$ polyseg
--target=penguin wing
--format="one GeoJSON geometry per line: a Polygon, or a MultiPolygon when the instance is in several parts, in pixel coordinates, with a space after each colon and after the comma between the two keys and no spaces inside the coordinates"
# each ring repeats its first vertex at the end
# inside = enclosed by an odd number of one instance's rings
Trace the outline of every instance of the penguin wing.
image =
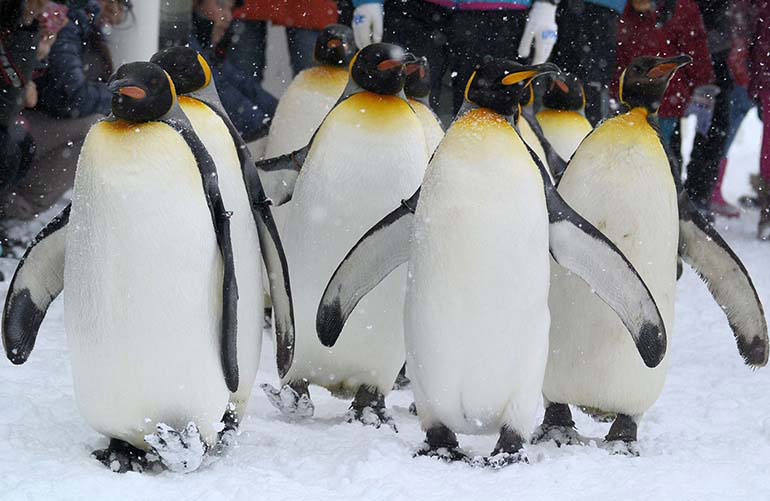
{"type": "Polygon", "coordinates": [[[220,104],[206,102],[219,116],[227,127],[236,147],[246,188],[252,208],[252,213],[256,222],[262,258],[267,271],[275,321],[277,366],[279,375],[282,379],[292,364],[294,352],[294,316],[288,266],[277,228],[258,173],[245,142],[220,104]]]}
{"type": "Polygon", "coordinates": [[[264,182],[265,192],[267,196],[275,206],[279,206],[287,202],[291,199],[297,178],[309,151],[312,143],[312,138],[310,143],[304,147],[293,152],[276,157],[259,161],[255,164],[261,178],[264,182]]]}
{"type": "Polygon", "coordinates": [[[753,283],[744,265],[719,234],[694,207],[684,191],[679,196],[680,231],[679,256],[690,265],[706,284],[713,298],[725,313],[737,343],[738,349],[746,364],[755,367],[765,366],[768,361],[768,330],[763,308],[753,283]]]}
{"type": "Polygon", "coordinates": [[[568,205],[561,197],[552,183],[548,173],[532,149],[527,146],[533,160],[539,168],[544,185],[546,202],[549,215],[549,243],[551,255],[556,262],[574,273],[591,286],[593,292],[612,308],[629,331],[645,364],[649,367],[656,367],[665,356],[667,340],[665,325],[657,305],[648,288],[634,267],[616,246],[603,234],[568,205]]]}
{"type": "Polygon", "coordinates": [[[201,177],[203,189],[211,215],[218,245],[223,261],[223,275],[221,337],[221,348],[220,353],[226,385],[231,392],[236,392],[239,385],[239,376],[237,356],[237,310],[238,294],[230,229],[230,214],[225,208],[219,187],[216,166],[212,158],[180,109],[179,115],[164,121],[181,135],[193,154],[201,177]]]}
{"type": "Polygon", "coordinates": [[[543,149],[546,155],[546,159],[553,179],[558,180],[562,176],[567,165],[567,161],[561,158],[545,135],[541,126],[535,117],[525,113],[522,113],[522,117],[527,121],[540,142],[543,149]]]}
{"type": "Polygon", "coordinates": [[[318,337],[322,344],[328,347],[334,346],[342,330],[347,319],[360,300],[399,266],[408,260],[414,220],[414,212],[419,199],[420,188],[412,196],[375,225],[360,239],[346,256],[333,274],[325,290],[317,311],[316,326],[318,337]]]}
{"type": "Polygon", "coordinates": [[[61,292],[63,288],[64,262],[66,242],[66,226],[69,220],[70,204],[41,230],[31,243],[18,265],[10,285],[6,298],[2,321],[2,337],[7,357],[13,364],[23,364],[28,358],[34,346],[39,328],[51,303],[61,292]]]}

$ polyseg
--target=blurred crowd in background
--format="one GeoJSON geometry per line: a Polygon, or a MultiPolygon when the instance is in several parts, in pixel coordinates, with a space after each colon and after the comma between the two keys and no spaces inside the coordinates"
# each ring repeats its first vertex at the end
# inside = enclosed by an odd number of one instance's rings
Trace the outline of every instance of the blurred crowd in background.
{"type": "MultiPolygon", "coordinates": [[[[189,29],[184,42],[198,50],[211,65],[222,103],[247,142],[266,136],[278,99],[264,89],[268,24],[284,26],[294,75],[311,65],[315,36],[330,23],[352,24],[359,47],[380,40],[400,44],[418,56],[426,55],[431,66],[432,106],[446,124],[462,102],[464,86],[476,63],[485,55],[537,62],[549,60],[582,79],[586,93],[586,116],[594,125],[617,110],[617,87],[622,69],[636,56],[690,54],[695,62],[676,73],[660,109],[661,129],[673,160],[686,173],[685,188],[698,207],[708,215],[739,216],[740,210],[724,201],[720,190],[728,150],[747,111],[758,105],[765,127],[756,192],[744,201],[759,206],[763,218],[770,222],[770,55],[770,0],[560,0],[383,0],[179,0],[179,5],[188,4],[189,29]],[[690,114],[697,116],[697,130],[689,164],[681,165],[681,118],[690,114]]],[[[23,250],[27,236],[11,237],[14,228],[22,227],[65,197],[72,185],[79,149],[91,124],[110,113],[112,95],[105,85],[115,66],[107,42],[112,32],[142,21],[130,0],[0,0],[0,235],[5,256],[23,250]]]]}

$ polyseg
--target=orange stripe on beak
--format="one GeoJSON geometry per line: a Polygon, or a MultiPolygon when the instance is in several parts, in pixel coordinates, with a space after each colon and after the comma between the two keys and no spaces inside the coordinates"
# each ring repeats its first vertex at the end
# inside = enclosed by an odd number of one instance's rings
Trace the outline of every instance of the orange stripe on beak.
{"type": "Polygon", "coordinates": [[[342,43],[339,39],[332,39],[327,42],[327,48],[334,48],[338,47],[343,44],[342,43]]]}
{"type": "Polygon", "coordinates": [[[666,63],[657,65],[652,68],[647,72],[647,76],[651,78],[656,79],[664,76],[675,70],[679,66],[675,63],[666,63]]]}
{"type": "Polygon", "coordinates": [[[146,92],[139,87],[135,86],[129,86],[125,87],[121,87],[119,90],[119,94],[136,99],[144,99],[146,96],[146,92]]]}
{"type": "Polygon", "coordinates": [[[386,71],[403,64],[401,60],[397,59],[390,59],[380,62],[377,66],[378,71],[386,71]]]}

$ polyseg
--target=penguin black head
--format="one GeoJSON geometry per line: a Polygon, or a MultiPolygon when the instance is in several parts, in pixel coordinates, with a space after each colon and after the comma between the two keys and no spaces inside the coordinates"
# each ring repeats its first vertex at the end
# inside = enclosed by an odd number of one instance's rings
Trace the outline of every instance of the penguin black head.
{"type": "Polygon", "coordinates": [[[565,111],[582,111],[585,107],[586,100],[583,85],[579,78],[573,74],[565,72],[560,72],[549,76],[545,81],[545,91],[543,95],[543,105],[545,108],[565,111]]]}
{"type": "Polygon", "coordinates": [[[498,113],[507,116],[517,114],[522,96],[528,97],[525,91],[535,77],[558,71],[558,67],[550,63],[546,63],[538,65],[524,66],[509,60],[488,58],[480,64],[468,80],[465,91],[465,99],[470,102],[479,106],[489,108],[498,113]]]}
{"type": "Polygon", "coordinates": [[[355,54],[357,49],[355,44],[353,31],[350,27],[339,24],[332,24],[325,27],[320,33],[316,39],[314,53],[314,57],[317,63],[324,65],[335,66],[347,66],[355,54]]]}
{"type": "Polygon", "coordinates": [[[178,93],[187,94],[206,87],[210,84],[212,77],[210,67],[203,57],[194,49],[187,47],[171,47],[155,53],[149,61],[158,65],[170,75],[178,93]]]}
{"type": "Polygon", "coordinates": [[[176,93],[174,85],[168,74],[159,65],[148,62],[133,62],[121,66],[110,79],[108,86],[113,94],[112,103],[112,112],[118,118],[133,122],[142,122],[156,120],[170,111],[176,102],[176,93]]]}
{"type": "Polygon", "coordinates": [[[675,71],[679,68],[692,62],[692,58],[688,55],[682,55],[674,57],[666,58],[648,56],[636,57],[622,74],[620,80],[620,90],[619,97],[621,102],[632,108],[644,108],[650,113],[657,113],[667,86],[675,71]]]}
{"type": "Polygon", "coordinates": [[[418,99],[427,98],[431,91],[429,65],[425,56],[418,58],[415,62],[407,64],[405,69],[406,73],[406,78],[404,87],[404,91],[407,97],[418,99]]]}
{"type": "Polygon", "coordinates": [[[406,74],[405,66],[416,61],[416,58],[397,45],[384,43],[375,43],[363,48],[356,54],[351,62],[351,76],[356,83],[365,90],[375,93],[386,95],[396,95],[404,88],[406,74]]]}

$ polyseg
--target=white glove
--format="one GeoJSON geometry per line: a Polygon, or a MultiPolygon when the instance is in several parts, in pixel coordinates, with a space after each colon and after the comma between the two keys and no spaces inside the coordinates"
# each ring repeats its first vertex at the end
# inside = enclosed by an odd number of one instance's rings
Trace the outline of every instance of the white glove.
{"type": "Polygon", "coordinates": [[[545,1],[535,1],[530,9],[524,32],[518,50],[519,58],[525,58],[530,55],[531,47],[534,38],[535,52],[532,64],[540,64],[546,62],[556,42],[557,36],[557,25],[555,20],[556,12],[556,5],[545,1]]]}
{"type": "Polygon", "coordinates": [[[382,3],[372,2],[374,3],[364,3],[355,8],[353,15],[353,19],[352,26],[354,33],[355,42],[359,49],[363,48],[372,43],[377,43],[381,42],[383,34],[383,18],[384,16],[382,3]]]}

